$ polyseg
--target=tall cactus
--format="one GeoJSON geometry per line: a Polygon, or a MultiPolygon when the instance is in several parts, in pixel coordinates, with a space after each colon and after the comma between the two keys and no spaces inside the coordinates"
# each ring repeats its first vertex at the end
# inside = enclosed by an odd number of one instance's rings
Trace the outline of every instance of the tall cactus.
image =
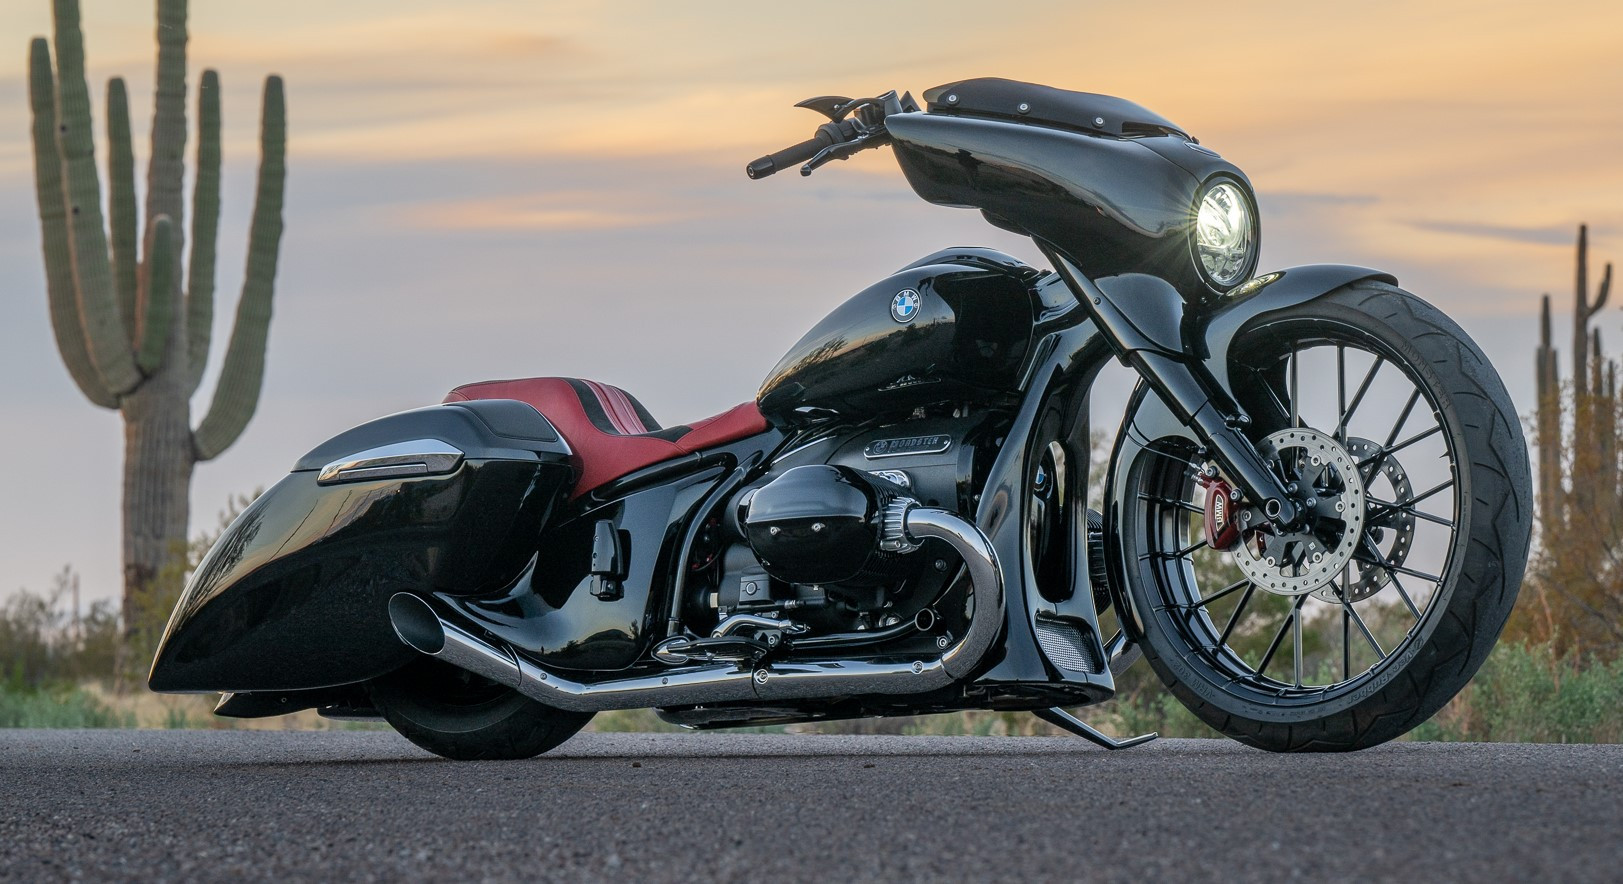
{"type": "Polygon", "coordinates": [[[1588,258],[1587,225],[1580,224],[1577,246],[1573,342],[1574,346],[1574,364],[1577,368],[1574,374],[1574,385],[1578,396],[1588,392],[1589,338],[1589,323],[1603,308],[1608,298],[1612,276],[1612,264],[1607,262],[1594,299],[1590,301],[1588,289],[1588,258]]]}
{"type": "Polygon", "coordinates": [[[1540,327],[1540,343],[1535,355],[1537,406],[1536,414],[1540,523],[1540,534],[1547,537],[1552,525],[1564,518],[1564,493],[1562,485],[1562,450],[1561,439],[1562,402],[1557,349],[1552,346],[1551,298],[1546,294],[1542,296],[1540,327]]]}
{"type": "Polygon", "coordinates": [[[1540,551],[1531,584],[1530,605],[1522,606],[1517,628],[1524,639],[1555,641],[1559,647],[1623,657],[1623,572],[1615,564],[1623,559],[1623,404],[1618,387],[1619,362],[1604,353],[1601,329],[1590,326],[1607,302],[1612,274],[1609,263],[1592,300],[1589,296],[1587,227],[1579,227],[1571,379],[1564,387],[1559,376],[1557,353],[1552,344],[1550,295],[1542,298],[1539,345],[1535,356],[1538,402],[1536,416],[1539,456],[1540,551]]]}
{"type": "MultiPolygon", "coordinates": [[[[1603,356],[1600,352],[1598,330],[1590,329],[1590,323],[1605,306],[1611,285],[1612,265],[1607,263],[1594,297],[1590,297],[1588,286],[1588,246],[1587,225],[1580,225],[1577,242],[1573,336],[1574,350],[1573,373],[1574,403],[1573,418],[1575,474],[1588,475],[1598,468],[1603,424],[1611,418],[1604,402],[1601,380],[1603,356]]],[[[1600,488],[1598,480],[1574,483],[1571,493],[1571,504],[1585,514],[1594,514],[1600,488]]]]}
{"type": "Polygon", "coordinates": [[[78,0],[53,0],[55,65],[50,42],[39,36],[30,45],[29,79],[37,192],[50,317],[60,353],[73,381],[94,405],[121,410],[125,425],[123,500],[124,608],[127,629],[140,612],[131,609],[185,546],[191,476],[196,463],[217,457],[239,437],[256,409],[262,380],[282,221],[286,141],[283,84],[275,75],[265,80],[261,129],[261,155],[245,278],[236,319],[212,405],[194,432],[190,402],[204,372],[210,348],[220,196],[220,90],[217,72],[204,70],[198,94],[198,133],[189,266],[181,273],[185,251],[183,178],[186,141],[187,0],[158,0],[156,93],[147,176],[144,232],[138,218],[128,97],[123,79],[113,78],[107,88],[108,210],[104,221],[95,156],[78,0]]]}

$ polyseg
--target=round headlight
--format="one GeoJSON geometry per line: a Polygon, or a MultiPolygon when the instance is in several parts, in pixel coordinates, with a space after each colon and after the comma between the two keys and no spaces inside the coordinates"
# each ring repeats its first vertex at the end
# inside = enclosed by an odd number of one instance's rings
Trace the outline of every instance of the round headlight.
{"type": "Polygon", "coordinates": [[[1226,290],[1243,281],[1254,267],[1257,246],[1256,225],[1250,200],[1237,184],[1227,180],[1207,187],[1199,202],[1194,234],[1196,255],[1204,276],[1214,287],[1226,290]]]}

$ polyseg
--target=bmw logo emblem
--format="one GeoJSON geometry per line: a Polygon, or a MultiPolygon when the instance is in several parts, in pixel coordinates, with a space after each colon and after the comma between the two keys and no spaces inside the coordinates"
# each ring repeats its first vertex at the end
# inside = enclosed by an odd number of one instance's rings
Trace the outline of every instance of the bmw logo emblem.
{"type": "Polygon", "coordinates": [[[908,289],[897,293],[893,298],[890,309],[891,316],[897,323],[909,323],[916,317],[919,311],[921,300],[918,291],[908,289]]]}

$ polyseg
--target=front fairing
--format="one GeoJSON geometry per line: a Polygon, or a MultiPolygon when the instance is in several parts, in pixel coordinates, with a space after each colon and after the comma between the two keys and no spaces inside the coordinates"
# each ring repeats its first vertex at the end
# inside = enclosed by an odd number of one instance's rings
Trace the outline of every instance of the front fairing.
{"type": "Polygon", "coordinates": [[[997,225],[1024,233],[1069,255],[1091,279],[1135,272],[1148,273],[1171,281],[1188,300],[1199,301],[1213,296],[1196,271],[1191,246],[1197,196],[1207,180],[1224,175],[1249,183],[1240,169],[1181,135],[1116,136],[1073,131],[1013,121],[931,113],[894,114],[886,120],[898,161],[909,183],[922,198],[937,204],[981,209],[997,225]]]}

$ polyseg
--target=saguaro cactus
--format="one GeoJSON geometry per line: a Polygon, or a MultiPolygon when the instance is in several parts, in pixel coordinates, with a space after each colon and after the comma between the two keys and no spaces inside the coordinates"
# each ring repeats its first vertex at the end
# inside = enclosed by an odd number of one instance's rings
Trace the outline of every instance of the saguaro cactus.
{"type": "Polygon", "coordinates": [[[1577,394],[1581,396],[1589,390],[1589,323],[1603,308],[1608,298],[1612,276],[1612,266],[1609,261],[1606,265],[1594,299],[1589,300],[1588,281],[1587,225],[1580,225],[1577,243],[1577,253],[1573,339],[1574,347],[1574,384],[1577,394]]]}
{"type": "Polygon", "coordinates": [[[1562,486],[1562,437],[1561,424],[1562,404],[1558,354],[1551,341],[1551,298],[1546,293],[1542,298],[1540,326],[1540,343],[1535,355],[1537,404],[1536,419],[1540,521],[1540,533],[1547,536],[1551,525],[1564,518],[1564,492],[1562,486]]]}
{"type": "Polygon", "coordinates": [[[1579,227],[1571,382],[1563,388],[1551,336],[1550,295],[1543,297],[1539,346],[1535,357],[1538,398],[1539,497],[1541,548],[1534,572],[1532,604],[1523,606],[1521,633],[1526,639],[1555,641],[1563,648],[1615,655],[1623,653],[1623,574],[1615,564],[1623,559],[1623,454],[1619,443],[1623,433],[1623,404],[1618,387],[1618,360],[1606,357],[1600,329],[1590,326],[1606,303],[1612,273],[1608,263],[1593,299],[1587,296],[1587,228],[1579,227]]]}
{"type": "Polygon", "coordinates": [[[55,67],[50,44],[41,36],[31,42],[29,76],[37,193],[51,322],[63,361],[79,389],[96,405],[120,410],[124,419],[123,544],[125,625],[130,629],[139,613],[132,608],[186,545],[189,484],[195,464],[218,456],[238,438],[256,409],[261,385],[280,239],[285,172],[285,113],[282,81],[274,75],[265,81],[261,129],[261,154],[245,278],[231,339],[210,408],[194,432],[189,403],[204,373],[210,348],[220,196],[220,85],[216,71],[204,70],[198,94],[198,133],[189,266],[183,275],[184,153],[186,142],[186,0],[158,0],[156,93],[147,179],[144,232],[139,229],[126,84],[114,77],[107,88],[108,208],[104,226],[78,0],[53,0],[55,67]]]}
{"type": "Polygon", "coordinates": [[[1598,330],[1590,328],[1590,323],[1608,302],[1613,266],[1607,262],[1593,300],[1589,297],[1587,225],[1580,225],[1577,242],[1573,335],[1574,349],[1573,374],[1574,401],[1573,416],[1574,447],[1573,474],[1586,476],[1586,481],[1574,482],[1569,503],[1588,517],[1596,514],[1596,504],[1603,501],[1600,477],[1594,474],[1599,467],[1604,423],[1610,422],[1612,416],[1605,401],[1602,381],[1604,357],[1601,352],[1598,330]]]}

